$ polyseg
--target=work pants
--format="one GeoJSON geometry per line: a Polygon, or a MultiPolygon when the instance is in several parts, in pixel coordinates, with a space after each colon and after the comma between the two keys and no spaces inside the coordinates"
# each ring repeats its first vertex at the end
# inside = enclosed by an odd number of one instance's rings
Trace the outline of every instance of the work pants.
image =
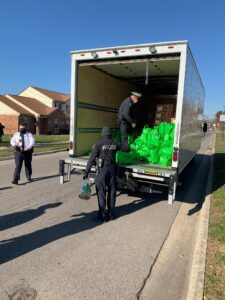
{"type": "Polygon", "coordinates": [[[122,145],[128,145],[128,136],[130,132],[131,126],[125,121],[121,121],[120,123],[120,127],[121,141],[122,145]]]}
{"type": "Polygon", "coordinates": [[[96,178],[96,189],[98,201],[99,209],[99,217],[103,219],[108,215],[109,217],[113,217],[114,216],[116,197],[116,165],[112,165],[110,166],[105,166],[101,168],[96,178]]]}
{"type": "Polygon", "coordinates": [[[16,167],[14,173],[13,180],[20,180],[20,174],[23,163],[24,160],[25,168],[25,174],[28,180],[31,177],[32,173],[32,168],[31,164],[32,158],[32,152],[28,150],[28,151],[21,152],[16,150],[15,153],[15,161],[16,167]]]}

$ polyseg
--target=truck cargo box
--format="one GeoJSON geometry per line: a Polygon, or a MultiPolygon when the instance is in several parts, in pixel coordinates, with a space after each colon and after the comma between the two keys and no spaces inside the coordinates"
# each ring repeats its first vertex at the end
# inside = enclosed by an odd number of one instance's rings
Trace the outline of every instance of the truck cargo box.
{"type": "MultiPolygon", "coordinates": [[[[175,123],[175,132],[173,146],[172,163],[170,167],[164,167],[157,165],[150,165],[145,162],[139,162],[131,166],[120,166],[127,178],[127,182],[132,182],[138,189],[143,183],[147,190],[152,190],[152,184],[159,185],[165,185],[169,187],[168,199],[170,204],[174,200],[178,177],[200,148],[201,138],[201,124],[204,101],[204,88],[187,41],[139,45],[86,50],[72,52],[71,101],[70,147],[69,156],[61,165],[69,164],[69,170],[85,168],[89,152],[93,145],[101,136],[101,130],[102,126],[108,126],[115,132],[118,128],[117,117],[118,109],[123,100],[130,95],[131,91],[136,90],[142,93],[142,97],[133,110],[140,130],[146,125],[152,128],[162,122],[175,123]]],[[[63,178],[64,170],[61,170],[61,182],[64,182],[63,178]]]]}

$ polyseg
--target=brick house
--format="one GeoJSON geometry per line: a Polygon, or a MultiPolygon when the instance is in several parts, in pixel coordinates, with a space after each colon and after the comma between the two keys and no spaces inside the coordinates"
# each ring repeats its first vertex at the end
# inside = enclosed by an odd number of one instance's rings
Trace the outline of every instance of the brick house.
{"type": "Polygon", "coordinates": [[[57,108],[52,108],[33,98],[7,94],[4,98],[7,98],[15,104],[21,107],[30,113],[33,117],[34,121],[34,125],[29,126],[28,122],[29,120],[24,117],[24,120],[27,124],[30,131],[36,134],[52,134],[65,133],[68,129],[66,122],[66,118],[64,113],[57,108]]]}
{"type": "Polygon", "coordinates": [[[35,116],[29,111],[25,108],[17,104],[8,98],[4,96],[0,96],[0,122],[5,126],[4,133],[7,134],[13,134],[18,131],[19,122],[22,121],[26,120],[27,125],[29,129],[32,133],[35,133],[35,116]]]}

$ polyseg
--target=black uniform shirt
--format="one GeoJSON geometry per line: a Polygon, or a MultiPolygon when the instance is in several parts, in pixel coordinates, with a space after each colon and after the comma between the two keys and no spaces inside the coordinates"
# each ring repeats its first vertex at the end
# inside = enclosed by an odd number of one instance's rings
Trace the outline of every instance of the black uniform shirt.
{"type": "Polygon", "coordinates": [[[126,98],[121,104],[119,110],[118,117],[119,121],[125,120],[127,122],[131,124],[134,123],[134,122],[130,114],[131,104],[132,104],[131,99],[130,97],[126,98]]]}
{"type": "Polygon", "coordinates": [[[115,165],[116,163],[116,153],[119,149],[125,152],[129,152],[131,150],[130,149],[129,145],[122,145],[121,143],[114,141],[110,138],[108,137],[104,137],[103,139],[99,141],[95,144],[94,145],[92,149],[92,153],[88,161],[85,173],[88,174],[90,171],[93,164],[95,164],[97,158],[101,158],[103,162],[103,166],[111,165],[115,165]]]}

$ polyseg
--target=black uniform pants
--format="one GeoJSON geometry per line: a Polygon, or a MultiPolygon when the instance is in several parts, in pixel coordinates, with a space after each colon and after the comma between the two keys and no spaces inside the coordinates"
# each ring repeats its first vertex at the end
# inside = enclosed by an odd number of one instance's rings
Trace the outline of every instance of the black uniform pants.
{"type": "Polygon", "coordinates": [[[128,136],[130,132],[131,126],[125,121],[121,121],[120,124],[120,129],[121,139],[121,143],[124,145],[128,145],[128,136]]]}
{"type": "Polygon", "coordinates": [[[16,167],[14,173],[13,180],[20,180],[20,174],[23,163],[24,160],[25,168],[25,174],[27,178],[31,177],[32,173],[32,168],[31,164],[32,158],[32,153],[31,151],[27,151],[21,152],[16,150],[15,153],[15,161],[16,167]]]}
{"type": "Polygon", "coordinates": [[[116,198],[116,165],[112,165],[110,166],[105,166],[101,168],[96,178],[96,190],[98,199],[99,209],[99,215],[101,218],[105,218],[108,213],[109,217],[114,215],[116,198]]]}

